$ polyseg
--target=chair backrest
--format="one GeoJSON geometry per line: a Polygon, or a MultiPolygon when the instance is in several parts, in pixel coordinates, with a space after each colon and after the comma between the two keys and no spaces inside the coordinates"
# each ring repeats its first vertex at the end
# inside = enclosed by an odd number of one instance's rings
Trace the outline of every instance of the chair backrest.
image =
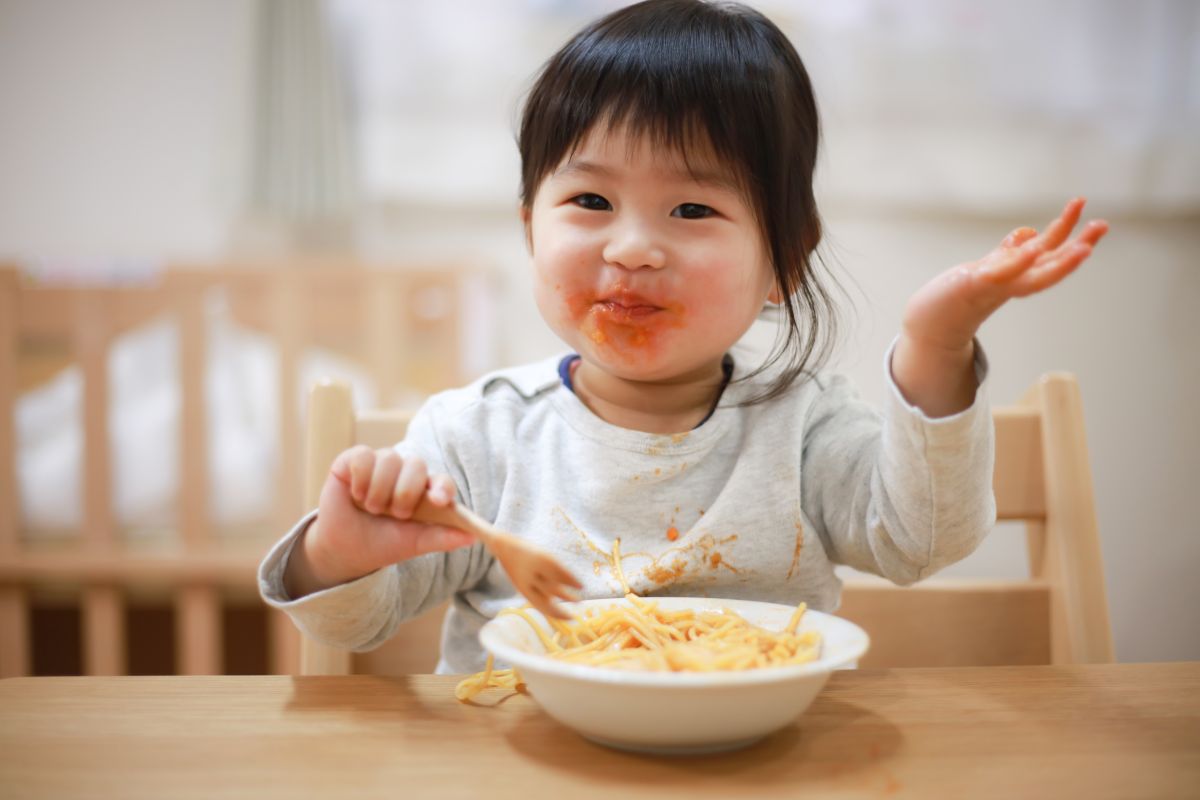
{"type": "MultiPolygon", "coordinates": [[[[1024,521],[1030,576],[1021,580],[930,579],[912,587],[898,587],[880,579],[848,579],[838,615],[855,621],[871,633],[872,647],[860,666],[879,667],[1112,662],[1113,646],[1079,388],[1074,376],[1056,373],[1043,376],[1015,406],[995,409],[996,459],[994,486],[999,521],[1024,521]]],[[[314,507],[329,466],[336,454],[358,442],[382,448],[402,439],[409,415],[399,412],[355,412],[349,388],[338,382],[316,385],[310,397],[306,460],[306,501],[314,507]]],[[[396,636],[373,654],[348,654],[304,639],[301,649],[302,674],[345,674],[351,671],[393,673],[430,671],[435,663],[443,608],[402,625],[396,636]]]]}

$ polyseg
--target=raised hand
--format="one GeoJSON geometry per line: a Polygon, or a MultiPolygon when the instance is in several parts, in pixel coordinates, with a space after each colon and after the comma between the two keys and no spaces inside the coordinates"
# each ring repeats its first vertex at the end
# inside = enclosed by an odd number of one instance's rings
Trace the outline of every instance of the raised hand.
{"type": "Polygon", "coordinates": [[[972,340],[983,322],[1010,299],[1032,295],[1057,284],[1084,262],[1109,228],[1104,220],[1090,220],[1073,240],[1068,239],[1080,218],[1085,201],[1077,197],[1068,202],[1061,215],[1049,223],[1041,233],[1027,226],[1013,231],[995,249],[980,259],[951,268],[922,287],[908,302],[892,364],[893,378],[907,399],[933,417],[967,408],[974,393],[972,340]]]}

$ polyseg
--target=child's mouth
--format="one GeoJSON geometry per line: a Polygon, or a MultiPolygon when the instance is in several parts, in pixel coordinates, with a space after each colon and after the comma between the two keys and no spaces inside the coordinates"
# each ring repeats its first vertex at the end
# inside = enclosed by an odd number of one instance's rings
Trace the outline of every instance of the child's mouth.
{"type": "Polygon", "coordinates": [[[637,322],[648,318],[663,310],[661,307],[649,303],[626,300],[613,300],[598,300],[592,308],[599,314],[615,322],[637,322]]]}
{"type": "Polygon", "coordinates": [[[605,320],[616,323],[636,323],[644,321],[665,310],[663,306],[650,297],[644,296],[623,286],[618,286],[599,295],[593,302],[593,312],[605,320]]]}

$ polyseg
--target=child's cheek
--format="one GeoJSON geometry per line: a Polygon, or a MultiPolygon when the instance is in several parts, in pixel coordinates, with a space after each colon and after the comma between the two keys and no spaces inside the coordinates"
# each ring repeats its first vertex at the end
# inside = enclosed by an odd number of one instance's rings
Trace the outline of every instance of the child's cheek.
{"type": "Polygon", "coordinates": [[[697,319],[707,320],[711,323],[728,318],[748,288],[730,285],[717,280],[712,281],[699,281],[691,288],[688,302],[695,312],[697,319]]]}
{"type": "Polygon", "coordinates": [[[584,271],[573,272],[559,270],[544,276],[539,289],[541,305],[544,311],[548,311],[554,323],[566,329],[577,329],[592,301],[593,293],[590,287],[585,286],[578,276],[584,271]]]}
{"type": "Polygon", "coordinates": [[[748,253],[745,258],[706,262],[703,269],[692,274],[686,284],[687,302],[697,320],[738,319],[747,307],[753,315],[757,315],[773,282],[773,274],[766,265],[756,269],[747,268],[747,264],[752,262],[753,253],[748,253]]]}
{"type": "Polygon", "coordinates": [[[560,304],[564,310],[567,320],[577,326],[583,322],[594,300],[594,292],[589,289],[572,287],[563,287],[560,283],[556,287],[560,304]]]}
{"type": "Polygon", "coordinates": [[[538,306],[547,322],[554,328],[572,327],[572,313],[565,303],[565,298],[572,290],[572,282],[578,279],[581,271],[574,268],[576,260],[567,253],[562,253],[548,242],[544,243],[539,242],[534,256],[535,280],[534,290],[538,306]]]}

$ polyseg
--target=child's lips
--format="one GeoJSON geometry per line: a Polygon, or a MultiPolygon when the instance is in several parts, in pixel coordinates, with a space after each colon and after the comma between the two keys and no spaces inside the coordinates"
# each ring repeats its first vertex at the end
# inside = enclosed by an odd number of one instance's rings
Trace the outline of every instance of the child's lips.
{"type": "Polygon", "coordinates": [[[594,311],[611,320],[630,322],[643,320],[665,310],[665,307],[654,299],[623,287],[600,294],[593,303],[594,311]]]}
{"type": "Polygon", "coordinates": [[[607,299],[609,300],[597,300],[593,307],[596,312],[615,321],[638,321],[646,319],[664,310],[663,308],[651,303],[639,301],[607,299]]]}

